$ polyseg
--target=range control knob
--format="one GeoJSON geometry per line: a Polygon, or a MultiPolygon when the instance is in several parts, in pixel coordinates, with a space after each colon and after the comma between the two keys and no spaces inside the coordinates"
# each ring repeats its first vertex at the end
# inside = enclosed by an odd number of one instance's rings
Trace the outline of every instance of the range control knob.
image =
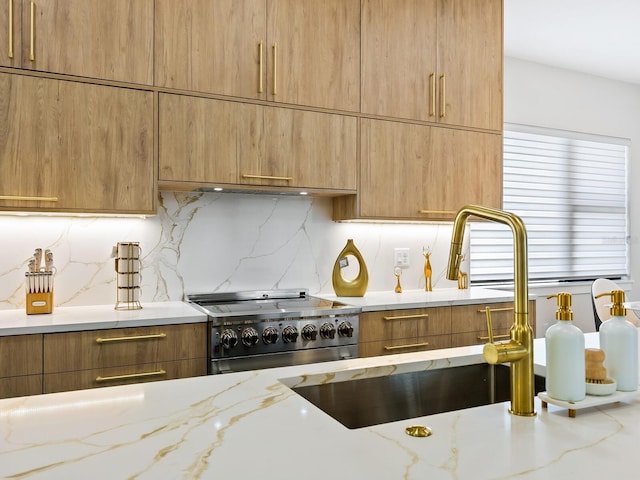
{"type": "Polygon", "coordinates": [[[222,333],[220,337],[220,342],[224,348],[229,349],[233,348],[237,345],[238,341],[237,335],[235,331],[231,329],[225,329],[222,333]]]}
{"type": "Polygon", "coordinates": [[[318,330],[316,326],[311,324],[306,324],[302,329],[302,330],[301,334],[303,339],[307,341],[315,341],[317,337],[318,331],[318,330]]]}
{"type": "Polygon", "coordinates": [[[320,334],[322,338],[327,339],[334,339],[336,334],[336,329],[333,324],[327,322],[327,323],[322,324],[320,328],[320,334]]]}
{"type": "Polygon", "coordinates": [[[290,326],[286,326],[283,330],[282,336],[285,343],[295,343],[297,339],[298,335],[298,331],[296,327],[290,326]]]}
{"type": "Polygon", "coordinates": [[[264,329],[262,333],[262,338],[264,343],[267,344],[272,344],[276,343],[279,337],[278,330],[274,327],[269,326],[264,329]]]}
{"type": "Polygon", "coordinates": [[[243,330],[241,336],[242,342],[245,346],[249,347],[254,346],[258,343],[259,339],[258,333],[255,328],[250,327],[243,330]]]}
{"type": "Polygon", "coordinates": [[[344,337],[352,337],[354,329],[350,322],[346,321],[343,321],[338,327],[338,332],[339,336],[344,337]]]}

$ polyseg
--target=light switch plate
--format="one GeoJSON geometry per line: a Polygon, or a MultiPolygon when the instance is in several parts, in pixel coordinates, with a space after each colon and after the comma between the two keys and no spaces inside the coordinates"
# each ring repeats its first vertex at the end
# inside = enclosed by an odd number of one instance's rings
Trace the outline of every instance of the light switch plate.
{"type": "Polygon", "coordinates": [[[394,267],[409,268],[410,263],[409,260],[409,248],[394,248],[394,267]]]}

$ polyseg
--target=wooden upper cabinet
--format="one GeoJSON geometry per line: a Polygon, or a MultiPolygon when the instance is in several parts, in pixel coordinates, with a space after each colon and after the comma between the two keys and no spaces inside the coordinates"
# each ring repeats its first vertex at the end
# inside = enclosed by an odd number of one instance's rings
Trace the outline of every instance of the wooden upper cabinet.
{"type": "Polygon", "coordinates": [[[502,0],[362,0],[362,113],[499,131],[502,131],[502,33],[503,27],[502,0]]]}
{"type": "Polygon", "coordinates": [[[23,0],[10,0],[0,3],[0,66],[9,67],[21,67],[21,48],[22,43],[21,26],[22,6],[23,0]]]}
{"type": "Polygon", "coordinates": [[[502,171],[501,164],[502,135],[380,120],[362,119],[361,128],[361,159],[359,192],[357,197],[341,197],[334,200],[334,219],[362,218],[419,220],[452,220],[457,210],[466,204],[471,203],[500,208],[502,195],[501,186],[502,171]]]}
{"type": "Polygon", "coordinates": [[[268,63],[267,90],[270,99],[279,102],[352,111],[359,111],[360,79],[359,59],[360,55],[360,0],[268,0],[268,26],[267,37],[270,59],[268,63]]]}
{"type": "Polygon", "coordinates": [[[0,91],[5,92],[0,102],[0,210],[25,210],[136,213],[155,214],[153,150],[153,92],[18,75],[0,74],[0,91]]]}
{"type": "Polygon", "coordinates": [[[266,0],[156,0],[155,22],[156,26],[155,45],[155,82],[156,86],[256,99],[266,99],[266,91],[264,87],[267,55],[266,36],[266,0]],[[260,44],[262,44],[262,63],[260,56],[260,44]],[[260,92],[261,71],[263,86],[260,92]]]}
{"type": "Polygon", "coordinates": [[[360,0],[215,0],[156,0],[156,39],[155,43],[156,69],[156,86],[340,110],[359,111],[360,0]]]}
{"type": "Polygon", "coordinates": [[[214,186],[241,185],[280,188],[303,188],[333,191],[338,190],[355,191],[356,179],[357,119],[347,116],[169,94],[161,94],[159,101],[159,177],[161,185],[178,189],[194,189],[198,184],[214,186]]]}
{"type": "Polygon", "coordinates": [[[3,50],[0,65],[56,73],[149,85],[153,85],[153,0],[40,0],[33,2],[25,0],[8,0],[0,8],[1,30],[7,29],[9,22],[8,4],[12,6],[13,34],[4,33],[2,37],[3,50]],[[14,59],[8,59],[8,47],[7,43],[11,38],[13,42],[14,59]]]}

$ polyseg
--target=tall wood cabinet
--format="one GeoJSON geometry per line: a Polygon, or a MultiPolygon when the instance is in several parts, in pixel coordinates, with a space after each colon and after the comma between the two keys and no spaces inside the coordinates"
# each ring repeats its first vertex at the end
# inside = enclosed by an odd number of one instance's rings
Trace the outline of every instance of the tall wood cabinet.
{"type": "Polygon", "coordinates": [[[0,8],[0,41],[3,46],[0,56],[0,65],[40,71],[151,85],[153,84],[153,0],[36,0],[5,0],[0,8]]]}
{"type": "Polygon", "coordinates": [[[178,189],[192,189],[198,185],[223,186],[227,184],[285,189],[291,187],[330,191],[342,190],[354,192],[356,187],[357,119],[349,116],[169,94],[161,94],[159,101],[159,177],[162,186],[178,189]]]}
{"type": "Polygon", "coordinates": [[[155,72],[156,86],[340,110],[359,111],[360,0],[210,0],[156,0],[155,72]]]}
{"type": "Polygon", "coordinates": [[[40,334],[0,337],[0,398],[5,398],[38,394],[42,393],[43,354],[42,352],[43,338],[40,334]]]}
{"type": "Polygon", "coordinates": [[[44,78],[0,73],[0,144],[0,210],[38,209],[43,210],[92,212],[155,213],[155,195],[153,153],[153,96],[151,92],[44,78]]]}
{"type": "Polygon", "coordinates": [[[502,127],[502,0],[362,0],[362,113],[500,131],[502,127]]]}
{"type": "Polygon", "coordinates": [[[342,197],[334,200],[334,219],[357,218],[423,220],[452,220],[460,206],[470,203],[500,208],[502,198],[501,180],[502,176],[502,135],[380,120],[361,119],[361,137],[360,182],[358,196],[342,197]],[[484,183],[483,178],[490,179],[484,183]]]}

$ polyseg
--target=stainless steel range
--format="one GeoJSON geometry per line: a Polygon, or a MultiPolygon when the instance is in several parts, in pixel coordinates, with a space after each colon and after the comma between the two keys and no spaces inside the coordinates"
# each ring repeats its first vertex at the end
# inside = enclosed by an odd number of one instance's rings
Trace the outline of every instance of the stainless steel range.
{"type": "Polygon", "coordinates": [[[187,301],[195,305],[208,315],[210,326],[210,374],[224,373],[354,358],[358,357],[358,328],[360,308],[308,295],[307,289],[292,289],[187,295],[187,301]]]}

